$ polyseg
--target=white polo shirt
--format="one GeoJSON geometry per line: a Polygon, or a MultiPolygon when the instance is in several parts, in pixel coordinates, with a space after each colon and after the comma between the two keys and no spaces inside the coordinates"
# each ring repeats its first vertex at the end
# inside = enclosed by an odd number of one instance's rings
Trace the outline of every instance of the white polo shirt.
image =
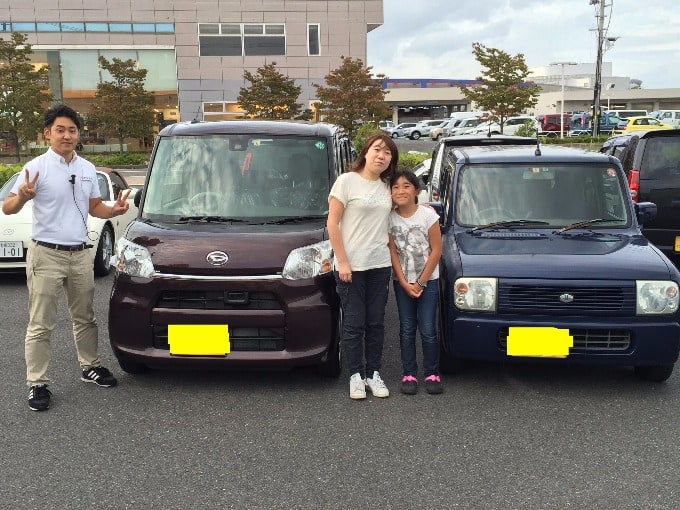
{"type": "Polygon", "coordinates": [[[33,179],[38,171],[39,175],[35,188],[36,196],[25,205],[33,205],[32,239],[56,244],[73,245],[87,242],[87,222],[89,207],[89,199],[101,197],[94,165],[75,154],[69,164],[50,148],[43,154],[26,163],[11,192],[18,195],[19,185],[25,181],[25,169],[29,170],[29,179],[33,179]],[[75,176],[75,183],[71,183],[71,176],[75,176]]]}

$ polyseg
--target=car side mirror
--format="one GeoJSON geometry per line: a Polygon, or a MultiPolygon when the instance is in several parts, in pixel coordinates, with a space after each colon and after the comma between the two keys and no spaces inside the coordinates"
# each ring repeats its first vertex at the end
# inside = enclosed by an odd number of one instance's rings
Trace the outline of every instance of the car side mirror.
{"type": "Polygon", "coordinates": [[[635,204],[636,216],[641,227],[645,222],[654,220],[657,215],[657,205],[653,203],[649,202],[641,202],[635,204]]]}
{"type": "Polygon", "coordinates": [[[139,188],[136,192],[133,200],[136,207],[139,208],[139,207],[143,193],[143,188],[139,188]]]}

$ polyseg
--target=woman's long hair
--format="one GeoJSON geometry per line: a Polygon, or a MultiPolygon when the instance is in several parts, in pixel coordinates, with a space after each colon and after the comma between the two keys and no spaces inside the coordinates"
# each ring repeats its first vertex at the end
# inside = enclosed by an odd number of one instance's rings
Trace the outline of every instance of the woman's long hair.
{"type": "Polygon", "coordinates": [[[357,172],[362,171],[366,163],[366,155],[369,149],[376,141],[383,141],[391,153],[391,160],[387,168],[380,174],[380,178],[383,182],[388,183],[391,177],[395,172],[398,164],[399,153],[396,144],[389,135],[382,132],[375,134],[368,138],[355,161],[351,165],[349,169],[351,171],[357,172]]]}

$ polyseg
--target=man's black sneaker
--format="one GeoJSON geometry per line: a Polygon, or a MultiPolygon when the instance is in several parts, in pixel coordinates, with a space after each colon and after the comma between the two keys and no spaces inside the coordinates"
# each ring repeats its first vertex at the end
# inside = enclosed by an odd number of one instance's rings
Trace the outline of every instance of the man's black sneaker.
{"type": "Polygon", "coordinates": [[[117,385],[117,381],[110,371],[102,366],[93,367],[83,370],[81,378],[82,381],[96,384],[103,387],[112,387],[117,385]]]}
{"type": "Polygon", "coordinates": [[[29,408],[34,411],[43,411],[48,409],[50,405],[50,401],[52,394],[48,389],[46,385],[42,384],[43,385],[34,385],[30,387],[28,401],[29,408]]]}

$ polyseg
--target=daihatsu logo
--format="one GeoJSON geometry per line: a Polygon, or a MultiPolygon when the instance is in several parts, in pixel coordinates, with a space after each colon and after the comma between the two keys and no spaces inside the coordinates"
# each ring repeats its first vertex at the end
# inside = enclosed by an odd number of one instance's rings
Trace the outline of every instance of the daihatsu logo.
{"type": "Polygon", "coordinates": [[[574,298],[573,294],[565,293],[559,296],[559,300],[564,303],[569,303],[573,302],[574,298]]]}
{"type": "Polygon", "coordinates": [[[3,235],[10,235],[14,234],[14,230],[11,228],[7,228],[3,231],[3,235]]]}
{"type": "Polygon", "coordinates": [[[227,254],[221,251],[213,251],[207,255],[206,259],[211,265],[220,266],[226,264],[229,258],[227,254]]]}

